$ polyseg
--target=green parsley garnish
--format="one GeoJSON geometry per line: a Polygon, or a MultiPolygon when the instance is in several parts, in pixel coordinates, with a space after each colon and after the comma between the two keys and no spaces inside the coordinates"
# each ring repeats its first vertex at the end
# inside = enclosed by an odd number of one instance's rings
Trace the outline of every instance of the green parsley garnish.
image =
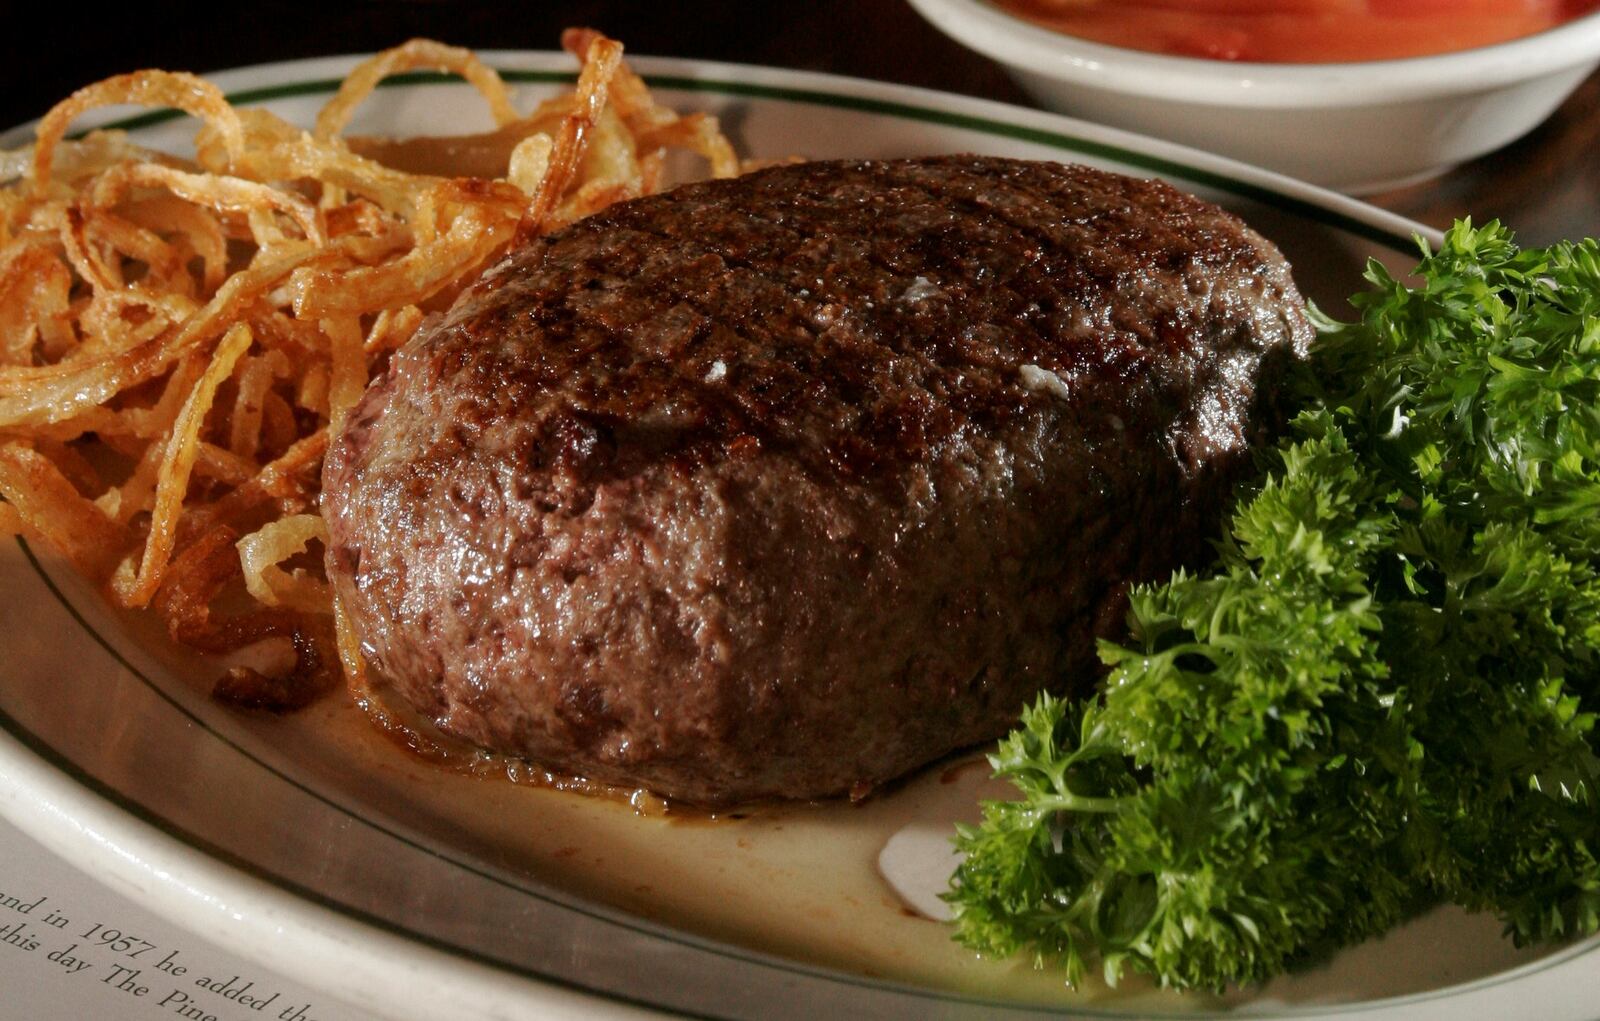
{"type": "Polygon", "coordinates": [[[1600,697],[1600,245],[1594,240],[1521,250],[1499,224],[1457,223],[1436,254],[1425,243],[1415,288],[1370,263],[1356,325],[1316,317],[1321,338],[1294,389],[1305,406],[1251,491],[1239,498],[1212,570],[1133,592],[1126,643],[1101,645],[1110,672],[1097,695],[1077,702],[1041,697],[990,760],[1022,798],[985,804],[982,824],[961,828],[956,843],[967,856],[951,883],[957,938],[978,951],[1061,965],[1074,983],[1097,962],[1109,982],[1128,972],[1148,974],[1166,986],[1213,988],[1262,980],[1312,956],[1385,930],[1429,903],[1446,901],[1498,914],[1517,943],[1591,933],[1600,927],[1600,766],[1595,719],[1600,697]]]}

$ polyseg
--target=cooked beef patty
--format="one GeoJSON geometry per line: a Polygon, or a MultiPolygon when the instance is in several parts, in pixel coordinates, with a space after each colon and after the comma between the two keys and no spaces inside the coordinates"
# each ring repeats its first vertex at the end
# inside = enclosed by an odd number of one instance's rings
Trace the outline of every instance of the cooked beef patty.
{"type": "Polygon", "coordinates": [[[515,252],[395,355],[334,442],[324,470],[329,572],[376,668],[399,697],[453,736],[554,769],[705,805],[862,792],[960,747],[997,737],[1040,689],[1086,691],[1097,679],[1093,638],[1120,628],[1126,585],[1207,557],[1222,500],[1268,427],[1271,365],[1305,353],[1311,334],[1283,257],[1231,215],[1163,184],[1058,164],[966,157],[789,165],[617,205],[515,252]]]}

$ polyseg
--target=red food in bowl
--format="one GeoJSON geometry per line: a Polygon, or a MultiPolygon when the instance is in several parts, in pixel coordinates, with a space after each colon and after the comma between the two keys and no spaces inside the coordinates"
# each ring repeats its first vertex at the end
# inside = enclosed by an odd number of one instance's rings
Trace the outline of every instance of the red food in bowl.
{"type": "Polygon", "coordinates": [[[992,0],[997,7],[1044,27],[1095,42],[1146,51],[1225,60],[1279,63],[1329,63],[1402,58],[1468,49],[1532,35],[1600,8],[1600,0],[992,0]]]}

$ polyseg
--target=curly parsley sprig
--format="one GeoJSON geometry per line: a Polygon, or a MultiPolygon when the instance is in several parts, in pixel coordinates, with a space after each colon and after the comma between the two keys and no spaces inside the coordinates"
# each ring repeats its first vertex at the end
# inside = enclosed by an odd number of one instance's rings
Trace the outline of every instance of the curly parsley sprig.
{"type": "Polygon", "coordinates": [[[1594,240],[1521,251],[1499,224],[1456,224],[1436,254],[1425,246],[1413,288],[1371,263],[1355,325],[1321,318],[1313,367],[1296,384],[1305,407],[1254,489],[1235,509],[1213,570],[1133,592],[1127,643],[1101,646],[1110,671],[1098,695],[1075,703],[1043,696],[990,760],[1017,787],[1021,800],[985,804],[983,823],[961,828],[956,842],[966,856],[950,891],[959,940],[982,952],[1060,963],[1075,983],[1097,962],[1110,982],[1133,970],[1172,986],[1216,988],[1265,979],[1310,955],[1381,932],[1429,901],[1497,912],[1518,942],[1600,929],[1600,769],[1595,718],[1600,699],[1600,248],[1594,240]]]}

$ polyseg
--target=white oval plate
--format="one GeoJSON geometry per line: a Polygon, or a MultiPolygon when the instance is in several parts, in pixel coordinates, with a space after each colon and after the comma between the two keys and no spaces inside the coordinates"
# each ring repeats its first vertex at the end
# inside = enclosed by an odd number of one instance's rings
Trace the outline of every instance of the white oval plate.
{"type": "MultiPolygon", "coordinates": [[[[381,740],[338,698],[286,719],[233,714],[208,701],[209,668],[163,642],[148,620],[116,613],[60,563],[17,542],[0,548],[0,642],[0,813],[64,858],[147,907],[223,945],[348,1002],[397,1017],[634,1016],[668,1010],[707,1018],[865,1016],[889,1018],[1197,1016],[1223,1009],[1296,1018],[1585,1018],[1593,1015],[1600,942],[1516,953],[1490,920],[1441,911],[1307,972],[1223,999],[1178,996],[1140,985],[1065,991],[1059,977],[1013,962],[981,961],[952,944],[946,928],[905,909],[873,864],[895,832],[936,833],[994,789],[981,768],[939,767],[866,805],[770,810],[721,821],[636,816],[624,805],[434,771],[381,740]]],[[[1369,255],[1406,267],[1415,225],[1333,194],[1197,152],[1046,114],[910,88],[786,71],[672,60],[637,60],[664,101],[678,108],[713,110],[746,155],[871,158],[961,151],[1083,162],[1135,174],[1160,176],[1233,208],[1287,252],[1309,297],[1337,309],[1369,255]]],[[[358,113],[353,132],[457,134],[490,126],[479,99],[463,85],[423,73],[389,81],[358,113]]],[[[306,125],[354,59],[332,58],[229,71],[213,77],[240,103],[261,104],[306,125]]],[[[561,54],[488,53],[518,88],[522,108],[571,77],[561,54]]],[[[156,113],[127,122],[144,143],[186,151],[193,125],[156,113]]],[[[21,128],[0,139],[7,148],[27,142],[21,128]]]]}

